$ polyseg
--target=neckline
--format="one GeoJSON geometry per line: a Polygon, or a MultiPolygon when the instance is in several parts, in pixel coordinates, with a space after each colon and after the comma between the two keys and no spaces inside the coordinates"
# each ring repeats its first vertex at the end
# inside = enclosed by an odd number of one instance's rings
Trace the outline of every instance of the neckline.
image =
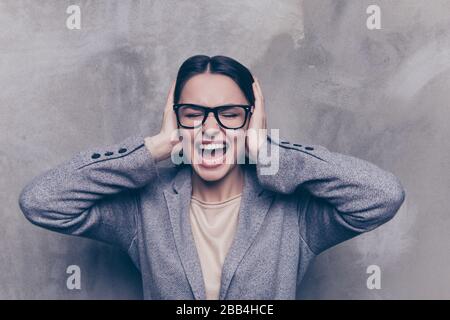
{"type": "Polygon", "coordinates": [[[229,198],[225,200],[221,201],[207,202],[200,199],[192,195],[191,198],[192,201],[196,202],[201,205],[206,206],[218,206],[228,204],[228,203],[234,201],[232,200],[236,200],[242,196],[242,192],[229,198]]]}

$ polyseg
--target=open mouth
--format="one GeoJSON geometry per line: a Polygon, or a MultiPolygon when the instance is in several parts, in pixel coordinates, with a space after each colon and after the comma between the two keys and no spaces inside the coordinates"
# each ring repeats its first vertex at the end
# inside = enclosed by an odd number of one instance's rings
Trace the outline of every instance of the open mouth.
{"type": "Polygon", "coordinates": [[[200,165],[207,167],[216,167],[224,163],[225,163],[225,155],[228,149],[229,149],[229,145],[225,142],[216,142],[214,143],[199,143],[197,146],[197,152],[200,158],[200,165]]]}

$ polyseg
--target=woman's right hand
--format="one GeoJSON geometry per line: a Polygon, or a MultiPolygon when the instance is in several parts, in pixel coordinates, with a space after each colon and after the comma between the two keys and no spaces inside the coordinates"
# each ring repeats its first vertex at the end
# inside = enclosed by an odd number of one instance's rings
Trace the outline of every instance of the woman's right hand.
{"type": "Polygon", "coordinates": [[[156,162],[169,158],[172,152],[181,152],[182,144],[177,133],[177,122],[175,113],[173,110],[173,100],[176,81],[173,82],[169,91],[166,104],[164,111],[162,124],[160,132],[154,136],[145,138],[145,145],[156,162]]]}

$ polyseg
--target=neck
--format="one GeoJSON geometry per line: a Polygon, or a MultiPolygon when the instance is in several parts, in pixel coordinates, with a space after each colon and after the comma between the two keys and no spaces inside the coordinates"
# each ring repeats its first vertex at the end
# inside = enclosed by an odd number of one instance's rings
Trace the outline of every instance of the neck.
{"type": "Polygon", "coordinates": [[[244,185],[244,172],[240,165],[237,165],[221,179],[216,181],[208,181],[204,180],[193,171],[192,172],[192,195],[206,202],[219,202],[224,201],[242,192],[244,185]]]}

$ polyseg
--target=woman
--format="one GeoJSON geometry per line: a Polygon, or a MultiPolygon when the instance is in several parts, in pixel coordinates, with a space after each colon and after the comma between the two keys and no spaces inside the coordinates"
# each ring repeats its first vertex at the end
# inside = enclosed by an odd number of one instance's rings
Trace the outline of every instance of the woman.
{"type": "Polygon", "coordinates": [[[183,63],[169,92],[160,133],[151,137],[140,135],[132,136],[117,144],[88,150],[76,154],[71,160],[36,177],[21,192],[19,204],[26,217],[34,224],[57,232],[92,238],[114,244],[126,251],[142,274],[144,299],[296,299],[298,285],[312,259],[327,248],[377,227],[391,219],[404,201],[405,193],[400,181],[392,174],[366,161],[330,151],[326,147],[279,141],[263,134],[266,126],[263,95],[259,84],[246,67],[231,58],[223,56],[210,57],[199,55],[188,59],[183,63]],[[181,150],[185,164],[168,168],[156,167],[159,161],[170,158],[175,159],[181,150]],[[260,155],[265,153],[269,147],[275,156],[263,164],[260,155]],[[263,175],[263,169],[276,162],[277,171],[263,175]],[[244,156],[248,160],[246,164],[238,162],[244,156]],[[244,136],[245,144],[239,143],[244,136]]]}

